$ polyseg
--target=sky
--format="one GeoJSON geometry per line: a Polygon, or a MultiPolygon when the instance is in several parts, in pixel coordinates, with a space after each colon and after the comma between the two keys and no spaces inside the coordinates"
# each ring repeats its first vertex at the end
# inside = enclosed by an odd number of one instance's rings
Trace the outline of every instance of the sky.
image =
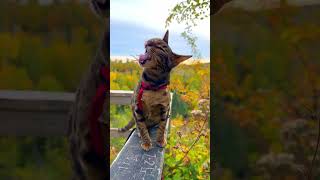
{"type": "MultiPolygon", "coordinates": [[[[167,29],[169,29],[169,44],[175,53],[186,54],[191,54],[191,49],[185,40],[180,35],[184,29],[184,25],[175,22],[167,28],[165,28],[165,21],[170,11],[180,0],[110,0],[111,9],[110,14],[111,18],[110,22],[111,44],[111,56],[125,56],[136,55],[144,52],[143,47],[144,42],[148,39],[156,37],[162,37],[167,29]]],[[[197,27],[195,27],[193,32],[198,38],[197,42],[202,58],[209,59],[210,39],[210,19],[208,18],[199,22],[197,27]]]]}
{"type": "MultiPolygon", "coordinates": [[[[181,0],[121,0],[111,0],[110,4],[111,6],[111,10],[110,14],[112,20],[118,20],[136,23],[140,25],[154,29],[163,29],[165,26],[165,21],[170,11],[169,10],[173,8],[178,2],[181,2],[181,0]]],[[[196,35],[200,35],[208,39],[210,38],[210,20],[209,18],[200,22],[198,26],[195,30],[196,35]]],[[[184,27],[184,26],[180,24],[175,23],[169,27],[176,32],[182,32],[184,27]]]]}

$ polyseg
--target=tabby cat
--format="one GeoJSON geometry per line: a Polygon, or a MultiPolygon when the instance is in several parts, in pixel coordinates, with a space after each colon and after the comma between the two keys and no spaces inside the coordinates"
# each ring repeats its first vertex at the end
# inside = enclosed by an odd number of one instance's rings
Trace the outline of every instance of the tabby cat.
{"type": "Polygon", "coordinates": [[[169,112],[170,94],[167,89],[167,86],[170,82],[170,73],[172,69],[182,62],[193,56],[187,55],[179,55],[173,52],[172,51],[168,44],[169,32],[167,31],[162,39],[158,38],[154,38],[145,42],[145,53],[139,56],[138,62],[143,68],[142,75],[133,95],[132,104],[133,118],[126,127],[118,130],[123,131],[128,131],[134,124],[134,120],[142,141],[141,147],[146,151],[150,150],[152,146],[151,140],[148,132],[148,128],[158,125],[156,140],[158,146],[162,147],[166,146],[165,129],[169,112]]]}
{"type": "Polygon", "coordinates": [[[109,179],[108,162],[109,164],[109,155],[107,150],[109,143],[109,115],[107,110],[109,109],[109,101],[110,97],[108,92],[109,90],[109,42],[110,38],[109,33],[109,9],[110,5],[108,0],[90,0],[89,2],[93,10],[101,19],[105,28],[100,45],[98,48],[97,54],[90,64],[88,70],[84,75],[78,88],[75,94],[75,100],[70,113],[67,133],[70,149],[70,158],[72,165],[72,180],[104,180],[109,179]]]}

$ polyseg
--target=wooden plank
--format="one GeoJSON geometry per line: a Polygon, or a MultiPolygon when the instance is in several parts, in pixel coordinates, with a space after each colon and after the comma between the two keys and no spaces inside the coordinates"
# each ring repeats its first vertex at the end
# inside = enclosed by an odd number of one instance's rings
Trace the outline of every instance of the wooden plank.
{"type": "Polygon", "coordinates": [[[73,101],[74,99],[74,93],[61,92],[57,92],[37,91],[29,91],[11,90],[0,90],[0,99],[20,100],[45,100],[64,101],[73,101]]]}
{"type": "Polygon", "coordinates": [[[110,100],[111,104],[127,105],[130,104],[133,92],[133,91],[114,90],[111,90],[110,93],[111,93],[110,100]]]}
{"type": "Polygon", "coordinates": [[[31,136],[45,136],[62,135],[66,134],[68,113],[73,102],[74,97],[73,93],[50,92],[30,91],[14,91],[0,90],[0,116],[1,118],[0,135],[31,136]]]}
{"type": "MultiPolygon", "coordinates": [[[[155,141],[156,137],[157,126],[149,130],[150,136],[152,140],[153,148],[146,152],[140,146],[141,140],[138,136],[136,131],[134,131],[111,165],[110,170],[110,179],[115,180],[139,180],[143,179],[154,180],[159,180],[161,179],[164,160],[165,149],[157,146],[155,141]]],[[[170,107],[169,116],[166,127],[166,138],[168,135],[170,122],[171,108],[171,102],[170,107]]],[[[172,100],[172,93],[171,98],[172,100]]]]}
{"type": "Polygon", "coordinates": [[[129,135],[131,131],[131,130],[124,132],[120,132],[119,133],[118,128],[110,128],[110,137],[116,137],[114,138],[121,137],[127,138],[129,135]]]}
{"type": "Polygon", "coordinates": [[[0,90],[0,110],[17,111],[29,111],[33,112],[46,111],[58,111],[63,112],[68,111],[73,102],[74,97],[73,93],[48,92],[32,91],[12,91],[0,90]]]}
{"type": "MultiPolygon", "coordinates": [[[[43,110],[61,110],[63,111],[68,110],[69,106],[73,103],[74,97],[74,93],[58,92],[31,91],[0,90],[0,109],[6,109],[29,110],[34,110],[38,111],[43,110]]],[[[115,104],[126,105],[130,104],[131,99],[133,91],[111,90],[110,93],[111,98],[110,101],[111,104],[115,104]]]]}
{"type": "Polygon", "coordinates": [[[159,180],[161,179],[163,160],[164,152],[164,148],[157,147],[155,144],[156,128],[150,129],[150,134],[152,139],[153,147],[150,151],[146,152],[140,147],[141,141],[136,132],[136,131],[132,134],[122,149],[119,153],[117,157],[113,162],[110,168],[110,180],[132,180],[137,179],[135,180],[146,179],[151,180],[155,179],[159,180]]]}
{"type": "MultiPolygon", "coordinates": [[[[35,136],[61,136],[66,134],[68,114],[74,99],[74,93],[58,92],[30,91],[2,90],[0,90],[0,119],[1,123],[0,130],[0,135],[9,135],[24,136],[28,135],[35,136]]],[[[112,90],[110,93],[111,98],[109,103],[129,104],[132,95],[132,91],[122,91],[112,90]]]]}

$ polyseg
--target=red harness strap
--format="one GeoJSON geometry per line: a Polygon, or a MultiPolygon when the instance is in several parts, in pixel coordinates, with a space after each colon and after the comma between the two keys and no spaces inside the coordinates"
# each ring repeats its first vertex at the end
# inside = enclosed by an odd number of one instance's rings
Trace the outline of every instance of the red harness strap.
{"type": "Polygon", "coordinates": [[[94,150],[99,156],[103,156],[104,152],[105,150],[106,152],[106,147],[103,147],[102,136],[100,128],[101,123],[98,122],[98,118],[99,118],[103,110],[103,106],[105,101],[106,93],[108,92],[109,72],[109,68],[106,66],[104,66],[100,68],[100,74],[104,80],[103,83],[99,84],[96,91],[95,96],[92,98],[91,103],[88,120],[89,120],[90,134],[90,141],[91,145],[94,150]]]}
{"type": "Polygon", "coordinates": [[[166,89],[167,88],[167,84],[163,85],[159,87],[155,87],[142,81],[141,84],[137,98],[137,105],[139,110],[142,110],[142,97],[144,90],[151,90],[155,91],[163,89],[166,89]]]}

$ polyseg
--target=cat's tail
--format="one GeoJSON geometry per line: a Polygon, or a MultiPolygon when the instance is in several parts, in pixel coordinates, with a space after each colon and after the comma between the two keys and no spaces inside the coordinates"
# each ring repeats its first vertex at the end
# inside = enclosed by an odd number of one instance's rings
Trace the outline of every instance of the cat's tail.
{"type": "Polygon", "coordinates": [[[122,128],[118,128],[118,131],[121,132],[125,132],[129,130],[135,125],[135,121],[133,117],[128,123],[127,125],[122,128]]]}

